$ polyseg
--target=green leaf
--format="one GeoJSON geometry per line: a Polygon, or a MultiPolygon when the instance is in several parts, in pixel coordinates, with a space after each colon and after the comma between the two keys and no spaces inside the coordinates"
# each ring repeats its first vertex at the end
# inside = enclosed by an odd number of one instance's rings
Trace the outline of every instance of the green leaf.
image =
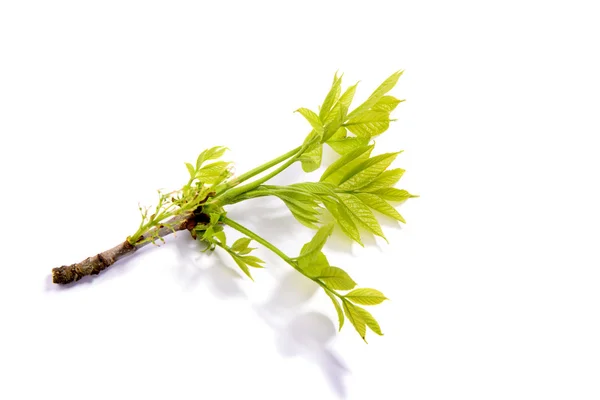
{"type": "Polygon", "coordinates": [[[333,81],[332,86],[325,99],[320,110],[319,115],[320,120],[324,120],[331,110],[332,106],[336,103],[339,98],[341,91],[342,76],[338,77],[336,72],[333,81]]]}
{"type": "Polygon", "coordinates": [[[351,290],[356,286],[356,282],[343,270],[337,267],[325,267],[319,274],[317,278],[323,282],[328,288],[336,290],[351,290]]]}
{"type": "Polygon", "coordinates": [[[395,86],[400,76],[402,75],[403,71],[398,71],[393,74],[382,83],[372,94],[367,100],[355,109],[348,115],[348,119],[354,118],[359,116],[370,109],[388,92],[395,86]]]}
{"type": "Polygon", "coordinates": [[[205,162],[211,160],[219,158],[223,155],[227,148],[222,146],[217,146],[212,148],[204,150],[198,157],[196,163],[196,169],[200,169],[201,165],[205,162]]]}
{"type": "Polygon", "coordinates": [[[324,130],[323,125],[318,115],[312,111],[306,108],[299,108],[299,109],[295,111],[298,112],[305,117],[306,120],[310,123],[314,130],[318,135],[322,135],[324,130]]]}
{"type": "Polygon", "coordinates": [[[329,141],[335,140],[339,140],[347,137],[347,131],[345,127],[340,127],[329,139],[329,141]]]}
{"type": "Polygon", "coordinates": [[[311,240],[303,248],[300,255],[301,257],[308,255],[312,253],[321,251],[328,238],[331,234],[333,230],[334,225],[331,223],[321,227],[316,233],[311,240]]]}
{"type": "Polygon", "coordinates": [[[346,128],[359,137],[370,138],[379,135],[388,129],[390,121],[389,112],[381,111],[366,111],[360,115],[349,120],[345,125],[346,128]]]}
{"type": "Polygon", "coordinates": [[[351,239],[355,241],[362,246],[364,245],[361,240],[359,231],[350,214],[346,209],[345,205],[327,201],[329,202],[324,203],[327,209],[332,215],[341,228],[344,233],[351,239]]]}
{"type": "Polygon", "coordinates": [[[192,164],[186,162],[185,164],[188,171],[190,175],[190,178],[194,178],[196,173],[196,172],[192,164]]]}
{"type": "Polygon", "coordinates": [[[335,151],[340,155],[344,155],[356,149],[367,146],[369,142],[369,138],[347,137],[347,138],[332,140],[327,141],[327,144],[335,151]]]}
{"type": "Polygon", "coordinates": [[[320,167],[322,158],[322,145],[319,144],[312,149],[305,152],[301,155],[299,159],[301,163],[303,170],[308,173],[314,171],[320,167]]]}
{"type": "Polygon", "coordinates": [[[331,111],[323,122],[325,128],[324,130],[323,141],[329,140],[338,130],[346,119],[347,111],[352,100],[356,89],[356,85],[353,85],[346,90],[342,95],[331,111]]]}
{"type": "Polygon", "coordinates": [[[358,307],[346,301],[342,301],[344,313],[361,337],[366,342],[365,338],[366,334],[366,326],[365,322],[362,317],[361,313],[357,309],[358,307]]]}
{"type": "Polygon", "coordinates": [[[334,190],[334,185],[329,183],[323,182],[305,182],[293,184],[288,186],[288,188],[300,189],[315,195],[326,196],[336,196],[334,190]]]}
{"type": "Polygon", "coordinates": [[[226,237],[224,231],[216,231],[213,235],[213,237],[218,239],[220,244],[221,243],[224,246],[226,246],[226,237]]]}
{"type": "Polygon", "coordinates": [[[231,163],[223,161],[219,161],[207,165],[198,170],[196,176],[200,181],[207,183],[213,183],[223,175],[227,170],[230,164],[231,163]]]}
{"type": "Polygon", "coordinates": [[[340,332],[342,328],[344,323],[344,315],[341,307],[338,301],[333,294],[332,294],[327,290],[325,290],[325,292],[329,297],[332,301],[336,310],[338,318],[339,326],[339,330],[340,332]]]}
{"type": "Polygon", "coordinates": [[[246,237],[242,237],[234,242],[230,249],[236,252],[240,252],[248,248],[249,245],[251,241],[251,239],[246,237]]]}
{"type": "Polygon", "coordinates": [[[355,190],[365,186],[372,182],[376,178],[391,164],[400,152],[393,153],[385,153],[371,158],[359,164],[350,171],[341,179],[339,189],[344,190],[355,190]]]}
{"type": "Polygon", "coordinates": [[[362,288],[360,289],[356,289],[343,296],[347,299],[357,304],[368,305],[377,305],[388,299],[381,292],[375,289],[367,288],[362,288]]]}
{"type": "Polygon", "coordinates": [[[241,258],[238,257],[232,254],[232,256],[234,260],[240,269],[252,280],[253,280],[248,267],[241,258]]]}
{"type": "Polygon", "coordinates": [[[352,194],[341,193],[339,195],[343,203],[347,208],[351,215],[355,218],[368,230],[374,234],[385,239],[385,237],[377,220],[369,208],[361,201],[352,194]]]}
{"type": "Polygon", "coordinates": [[[401,189],[393,188],[386,188],[380,189],[372,192],[377,195],[383,199],[389,201],[401,202],[414,197],[419,197],[411,194],[405,190],[401,189]]]}
{"type": "Polygon", "coordinates": [[[389,113],[395,109],[399,103],[403,102],[405,100],[400,100],[392,96],[382,96],[372,108],[372,110],[379,111],[384,111],[389,113]]]}
{"type": "Polygon", "coordinates": [[[380,174],[376,179],[366,186],[362,187],[360,190],[363,192],[373,192],[383,188],[393,187],[400,179],[404,175],[405,170],[400,168],[395,168],[397,169],[387,170],[380,174]]]}
{"type": "Polygon", "coordinates": [[[375,333],[381,336],[383,335],[383,334],[379,325],[375,318],[366,310],[363,308],[356,306],[354,306],[355,311],[371,330],[375,333]]]}
{"type": "Polygon", "coordinates": [[[256,248],[252,248],[248,247],[248,248],[241,250],[237,253],[240,255],[246,255],[255,250],[256,250],[256,248]]]}
{"type": "Polygon", "coordinates": [[[218,222],[221,216],[221,214],[217,213],[210,213],[209,215],[210,221],[210,225],[216,225],[218,222]]]}
{"type": "Polygon", "coordinates": [[[257,268],[263,268],[265,267],[260,264],[266,262],[257,257],[253,256],[240,256],[241,260],[246,264],[252,267],[257,268]]]}
{"type": "Polygon", "coordinates": [[[320,179],[321,182],[328,182],[337,185],[346,174],[358,165],[360,165],[364,160],[368,159],[371,152],[375,146],[371,145],[356,149],[341,157],[330,165],[323,173],[320,179]]]}
{"type": "Polygon", "coordinates": [[[363,203],[372,209],[381,213],[387,216],[395,219],[401,222],[406,223],[406,222],[400,213],[392,206],[380,197],[374,194],[370,193],[356,193],[355,196],[359,198],[363,203]]]}
{"type": "MultiPolygon", "coordinates": [[[[317,277],[324,268],[329,267],[329,263],[325,255],[322,251],[317,251],[298,258],[298,267],[305,273],[310,277],[317,277]]],[[[304,245],[303,250],[308,244],[308,243],[304,245]]]]}

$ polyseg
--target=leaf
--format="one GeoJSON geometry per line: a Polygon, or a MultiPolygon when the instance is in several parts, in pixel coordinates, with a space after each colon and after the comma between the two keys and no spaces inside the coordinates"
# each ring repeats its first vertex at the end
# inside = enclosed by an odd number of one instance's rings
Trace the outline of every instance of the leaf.
{"type": "Polygon", "coordinates": [[[350,137],[346,138],[333,140],[329,140],[327,143],[331,148],[339,154],[342,155],[346,154],[354,150],[368,145],[370,139],[367,138],[350,137]]]}
{"type": "Polygon", "coordinates": [[[234,242],[230,249],[236,252],[240,252],[246,249],[249,245],[251,241],[251,239],[247,237],[242,237],[234,242]]]}
{"type": "Polygon", "coordinates": [[[410,198],[419,197],[411,194],[407,191],[402,189],[392,188],[383,188],[385,189],[380,189],[373,192],[375,194],[379,196],[385,200],[399,202],[404,201],[410,198]]]}
{"type": "Polygon", "coordinates": [[[212,148],[204,150],[198,157],[196,163],[196,169],[200,169],[201,165],[205,162],[211,160],[216,159],[222,156],[227,149],[226,147],[221,146],[217,146],[212,148]]]}
{"type": "Polygon", "coordinates": [[[190,178],[194,178],[196,173],[196,172],[192,164],[186,162],[185,164],[188,171],[190,175],[190,178]]]}
{"type": "Polygon", "coordinates": [[[354,306],[354,308],[357,313],[360,317],[373,332],[381,336],[383,335],[383,334],[379,325],[375,318],[366,310],[363,308],[356,306],[354,306]]]}
{"type": "Polygon", "coordinates": [[[218,239],[220,244],[221,243],[224,246],[226,246],[226,237],[224,231],[218,231],[213,234],[213,237],[218,239]]]}
{"type": "Polygon", "coordinates": [[[367,100],[355,109],[348,115],[348,119],[357,117],[370,109],[388,92],[395,86],[400,76],[402,75],[403,71],[397,71],[384,81],[371,95],[367,100]]]}
{"type": "Polygon", "coordinates": [[[312,194],[320,195],[325,196],[336,196],[336,194],[333,189],[334,189],[334,185],[324,182],[305,182],[293,184],[288,186],[288,188],[301,189],[312,194]]]}
{"type": "Polygon", "coordinates": [[[325,128],[324,130],[323,141],[329,140],[338,130],[346,119],[348,108],[353,98],[356,89],[356,85],[353,85],[346,90],[342,95],[331,111],[323,122],[325,128]]]}
{"type": "Polygon", "coordinates": [[[323,125],[318,115],[312,111],[306,108],[299,108],[299,109],[295,111],[298,112],[305,117],[305,118],[311,125],[318,135],[322,135],[324,130],[323,125]]]}
{"type": "Polygon", "coordinates": [[[356,286],[356,282],[343,270],[337,267],[326,267],[318,274],[320,275],[316,278],[322,281],[325,285],[331,289],[340,290],[351,290],[356,286]]]}
{"type": "Polygon", "coordinates": [[[340,332],[342,328],[344,323],[344,315],[341,307],[338,301],[333,294],[332,295],[329,291],[325,290],[325,292],[329,297],[332,301],[336,310],[338,318],[339,326],[339,330],[340,332]]]}
{"type": "Polygon", "coordinates": [[[231,253],[230,253],[238,266],[251,280],[253,280],[248,267],[243,261],[243,260],[236,256],[231,253]]]}
{"type": "Polygon", "coordinates": [[[400,152],[393,153],[385,153],[371,158],[359,164],[346,174],[340,181],[339,189],[344,190],[355,190],[365,186],[372,182],[376,178],[391,164],[400,152]]]}
{"type": "Polygon", "coordinates": [[[362,246],[363,246],[358,229],[351,216],[344,205],[332,202],[324,202],[327,209],[332,215],[341,228],[344,233],[351,239],[355,241],[362,246]]]}
{"type": "Polygon", "coordinates": [[[381,292],[375,289],[367,288],[362,288],[360,289],[356,289],[346,294],[344,297],[354,303],[365,305],[377,305],[388,299],[381,292]]]}
{"type": "Polygon", "coordinates": [[[362,187],[360,190],[363,192],[373,192],[380,189],[394,186],[400,179],[404,175],[405,170],[400,168],[395,168],[397,169],[387,170],[381,173],[376,179],[366,186],[362,187]]]}
{"type": "Polygon", "coordinates": [[[345,127],[340,127],[329,139],[329,141],[334,140],[339,140],[347,137],[347,131],[345,127]]]}
{"type": "Polygon", "coordinates": [[[352,194],[343,193],[339,195],[343,203],[347,208],[351,215],[357,219],[365,228],[374,234],[385,239],[385,237],[377,220],[369,208],[361,201],[352,194]]]}
{"type": "Polygon", "coordinates": [[[356,149],[341,157],[330,165],[324,172],[319,180],[322,182],[328,182],[337,185],[346,174],[358,165],[368,158],[374,146],[370,145],[356,149]]]}
{"type": "Polygon", "coordinates": [[[310,254],[314,252],[318,252],[322,249],[328,238],[331,234],[333,230],[334,225],[331,223],[321,227],[316,233],[313,237],[303,248],[300,255],[302,257],[310,254]]]}
{"type": "MultiPolygon", "coordinates": [[[[322,251],[318,251],[298,258],[298,267],[310,277],[317,277],[321,272],[324,268],[329,267],[329,263],[325,255],[322,251]]],[[[309,245],[307,243],[305,246],[309,245]]]]}
{"type": "Polygon", "coordinates": [[[365,338],[366,334],[366,325],[360,313],[357,309],[358,307],[346,301],[342,301],[343,309],[346,316],[351,323],[354,327],[361,337],[366,342],[365,338]]]}
{"type": "Polygon", "coordinates": [[[366,111],[360,115],[349,120],[345,125],[346,128],[359,137],[370,138],[378,135],[386,131],[389,127],[390,119],[389,112],[381,111],[366,111]]]}
{"type": "Polygon", "coordinates": [[[385,111],[389,113],[395,109],[399,103],[403,102],[405,100],[400,100],[392,96],[382,96],[377,102],[371,109],[377,111],[385,111]]]}
{"type": "Polygon", "coordinates": [[[228,168],[231,163],[223,161],[219,161],[207,165],[198,170],[196,176],[200,181],[207,183],[212,183],[216,181],[228,168]]]}
{"type": "Polygon", "coordinates": [[[406,222],[400,213],[392,206],[380,197],[374,194],[370,193],[356,193],[355,196],[360,199],[363,203],[372,209],[381,213],[387,216],[395,219],[401,222],[406,223],[406,222]]]}
{"type": "Polygon", "coordinates": [[[303,153],[299,159],[301,163],[303,170],[308,173],[314,171],[320,167],[322,158],[322,145],[319,144],[312,149],[303,153]]]}
{"type": "Polygon", "coordinates": [[[218,222],[221,216],[221,214],[217,213],[210,213],[209,215],[210,221],[210,225],[216,225],[218,222]]]}
{"type": "Polygon", "coordinates": [[[266,262],[257,257],[253,256],[244,256],[239,258],[244,261],[243,262],[248,265],[255,268],[263,268],[265,267],[260,264],[266,262]]]}
{"type": "Polygon", "coordinates": [[[319,114],[319,118],[322,120],[328,115],[331,110],[332,106],[336,103],[340,96],[341,90],[342,76],[338,77],[336,72],[333,81],[332,86],[325,99],[321,107],[319,114]]]}

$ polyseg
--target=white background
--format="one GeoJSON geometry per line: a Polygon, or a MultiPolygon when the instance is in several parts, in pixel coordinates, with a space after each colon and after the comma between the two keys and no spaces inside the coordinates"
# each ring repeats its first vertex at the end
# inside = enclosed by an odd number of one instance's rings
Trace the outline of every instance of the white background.
{"type": "MultiPolygon", "coordinates": [[[[0,167],[1,180],[0,399],[276,399],[600,399],[600,297],[598,155],[600,92],[597,12],[592,1],[415,2],[249,1],[207,2],[117,1],[4,1],[0,3],[0,167]],[[63,290],[50,283],[50,268],[79,261],[121,242],[138,225],[137,202],[152,203],[157,188],[177,188],[187,179],[184,164],[208,146],[225,145],[241,173],[300,144],[309,126],[293,111],[299,107],[317,108],[339,68],[347,85],[359,80],[358,102],[393,71],[406,70],[393,94],[407,100],[394,112],[398,121],[376,142],[379,152],[405,149],[394,165],[407,169],[400,186],[422,196],[399,207],[409,223],[400,229],[385,225],[390,244],[369,239],[367,248],[353,247],[336,238],[325,248],[332,262],[347,269],[362,286],[379,288],[392,300],[372,309],[386,336],[370,335],[366,346],[349,326],[335,334],[335,313],[327,298],[276,258],[261,249],[269,268],[254,273],[255,283],[241,277],[224,257],[203,255],[185,233],[158,249],[148,248],[93,279],[63,290]]],[[[310,236],[277,201],[256,201],[230,208],[230,216],[255,229],[293,255],[310,236]]],[[[294,167],[277,182],[317,179],[294,167]]]]}

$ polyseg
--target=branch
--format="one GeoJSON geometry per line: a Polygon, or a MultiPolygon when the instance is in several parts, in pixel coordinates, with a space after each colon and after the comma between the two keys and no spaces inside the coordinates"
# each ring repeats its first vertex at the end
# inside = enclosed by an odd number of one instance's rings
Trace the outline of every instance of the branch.
{"type": "Polygon", "coordinates": [[[199,216],[192,213],[188,213],[173,218],[166,223],[173,228],[165,226],[153,229],[146,235],[139,238],[136,244],[132,244],[127,240],[110,249],[96,255],[89,257],[78,263],[52,269],[52,274],[53,282],[59,284],[66,284],[77,281],[85,276],[92,275],[96,275],[112,265],[120,259],[131,254],[152,242],[144,238],[158,237],[162,238],[174,233],[174,231],[191,230],[196,226],[199,216]]]}

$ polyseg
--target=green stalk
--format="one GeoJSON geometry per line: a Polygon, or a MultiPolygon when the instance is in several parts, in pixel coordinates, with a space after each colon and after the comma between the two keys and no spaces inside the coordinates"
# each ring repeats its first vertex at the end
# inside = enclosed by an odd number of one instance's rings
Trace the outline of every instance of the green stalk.
{"type": "MultiPolygon", "coordinates": [[[[263,183],[274,177],[286,169],[299,159],[302,154],[306,146],[301,146],[291,158],[285,163],[265,176],[245,185],[227,190],[216,197],[211,203],[218,201],[223,205],[227,202],[228,199],[233,199],[259,186],[263,183]]],[[[267,169],[262,166],[256,170],[262,169],[261,171],[256,173],[255,175],[267,169]]]]}
{"type": "Polygon", "coordinates": [[[325,290],[340,298],[344,297],[330,289],[320,281],[307,275],[298,267],[294,261],[273,244],[247,228],[232,220],[225,216],[221,216],[220,221],[241,233],[261,244],[281,258],[293,268],[300,273],[320,286],[325,290]]]}

